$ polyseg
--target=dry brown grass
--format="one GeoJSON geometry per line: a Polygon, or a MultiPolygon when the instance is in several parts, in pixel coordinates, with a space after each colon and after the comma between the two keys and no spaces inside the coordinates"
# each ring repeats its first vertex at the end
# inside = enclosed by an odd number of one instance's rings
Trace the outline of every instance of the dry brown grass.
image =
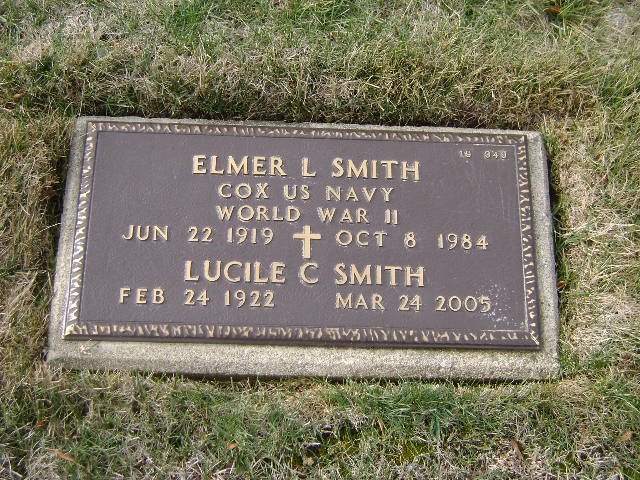
{"type": "Polygon", "coordinates": [[[297,478],[640,478],[640,317],[640,57],[639,4],[573,0],[541,5],[530,2],[347,2],[339,0],[248,2],[185,0],[126,2],[105,0],[76,5],[52,0],[0,2],[0,478],[297,478]],[[66,372],[48,368],[43,359],[61,198],[73,119],[79,114],[94,114],[460,126],[533,129],[543,131],[550,156],[562,311],[562,380],[546,383],[505,384],[348,382],[336,384],[315,379],[232,383],[125,373],[66,372]]]}

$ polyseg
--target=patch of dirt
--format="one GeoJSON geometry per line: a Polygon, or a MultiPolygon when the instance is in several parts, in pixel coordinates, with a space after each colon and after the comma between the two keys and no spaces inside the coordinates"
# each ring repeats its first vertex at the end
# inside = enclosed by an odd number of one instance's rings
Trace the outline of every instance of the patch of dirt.
{"type": "MultiPolygon", "coordinates": [[[[619,330],[629,323],[633,317],[638,313],[637,308],[631,305],[623,305],[621,309],[613,313],[609,313],[601,316],[585,324],[578,325],[570,336],[570,340],[574,347],[575,353],[583,360],[602,351],[605,346],[620,335],[619,330]]],[[[616,298],[614,303],[619,303],[620,299],[616,298]]]]}
{"type": "Polygon", "coordinates": [[[76,44],[87,38],[94,39],[99,36],[99,32],[98,25],[95,21],[90,11],[85,9],[81,9],[66,14],[62,20],[52,20],[43,26],[33,30],[26,32],[27,44],[18,46],[14,52],[14,61],[30,64],[40,62],[51,49],[57,35],[61,41],[70,47],[76,46],[76,44]]]}
{"type": "Polygon", "coordinates": [[[632,7],[636,12],[640,7],[640,2],[634,2],[634,4],[626,8],[620,7],[613,8],[604,18],[609,34],[610,39],[618,40],[627,38],[634,34],[634,30],[640,27],[637,15],[635,19],[631,12],[632,7]]]}
{"type": "Polygon", "coordinates": [[[579,228],[587,224],[592,218],[591,209],[595,202],[597,197],[596,188],[593,177],[586,167],[589,162],[589,156],[586,144],[579,143],[565,153],[566,159],[562,169],[559,170],[559,189],[571,198],[567,205],[569,226],[573,229],[579,228]]]}
{"type": "Polygon", "coordinates": [[[14,61],[21,63],[36,63],[42,60],[44,56],[48,53],[52,45],[54,33],[61,27],[59,22],[54,21],[49,23],[48,23],[29,36],[32,40],[26,45],[19,45],[14,51],[14,61]]]}

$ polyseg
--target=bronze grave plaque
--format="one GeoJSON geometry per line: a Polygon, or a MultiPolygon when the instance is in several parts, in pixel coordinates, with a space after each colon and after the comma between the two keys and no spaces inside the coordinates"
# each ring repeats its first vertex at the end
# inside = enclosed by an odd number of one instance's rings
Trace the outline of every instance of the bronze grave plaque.
{"type": "Polygon", "coordinates": [[[74,196],[65,198],[65,212],[73,202],[73,218],[67,219],[70,240],[63,298],[59,316],[62,340],[216,343],[334,347],[439,348],[539,350],[543,343],[532,191],[530,140],[526,133],[348,126],[264,124],[101,118],[79,121],[83,130],[75,146],[80,165],[74,196]]]}

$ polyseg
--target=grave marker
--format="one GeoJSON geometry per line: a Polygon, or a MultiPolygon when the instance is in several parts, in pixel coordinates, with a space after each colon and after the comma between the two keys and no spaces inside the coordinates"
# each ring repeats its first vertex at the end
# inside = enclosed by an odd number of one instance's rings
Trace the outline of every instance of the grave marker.
{"type": "Polygon", "coordinates": [[[78,119],[66,191],[50,335],[49,360],[75,368],[124,368],[217,375],[315,375],[335,377],[418,377],[541,378],[556,375],[558,320],[550,210],[544,149],[540,134],[529,132],[305,124],[247,123],[97,117],[78,119]]]}

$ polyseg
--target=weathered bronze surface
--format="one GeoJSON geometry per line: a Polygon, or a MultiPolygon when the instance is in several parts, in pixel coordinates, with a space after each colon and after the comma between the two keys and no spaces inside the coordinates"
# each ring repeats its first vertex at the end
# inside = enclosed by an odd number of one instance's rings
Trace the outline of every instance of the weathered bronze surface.
{"type": "Polygon", "coordinates": [[[536,270],[526,135],[442,133],[372,129],[299,128],[115,121],[87,121],[80,188],[78,205],[63,332],[65,339],[175,341],[406,347],[446,347],[540,349],[536,270]]]}

